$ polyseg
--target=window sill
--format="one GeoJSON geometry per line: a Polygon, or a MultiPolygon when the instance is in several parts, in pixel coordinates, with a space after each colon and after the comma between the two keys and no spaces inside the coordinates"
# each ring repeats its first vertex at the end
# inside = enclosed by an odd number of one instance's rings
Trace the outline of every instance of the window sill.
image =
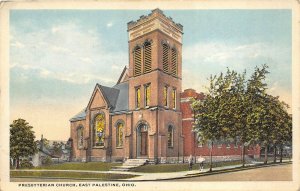
{"type": "Polygon", "coordinates": [[[173,149],[175,147],[171,146],[168,146],[168,149],[173,149]]]}
{"type": "Polygon", "coordinates": [[[104,146],[94,146],[91,148],[96,149],[104,149],[106,147],[104,146]]]}
{"type": "Polygon", "coordinates": [[[123,146],[119,146],[117,147],[115,148],[117,149],[123,149],[123,146]]]}
{"type": "Polygon", "coordinates": [[[150,108],[150,106],[145,106],[145,110],[146,109],[150,108]]]}

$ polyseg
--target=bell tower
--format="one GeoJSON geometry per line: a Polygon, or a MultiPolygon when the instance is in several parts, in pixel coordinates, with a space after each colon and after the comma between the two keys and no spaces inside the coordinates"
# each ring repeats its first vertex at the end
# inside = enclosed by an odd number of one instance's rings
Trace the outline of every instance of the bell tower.
{"type": "Polygon", "coordinates": [[[136,21],[132,21],[127,24],[129,39],[129,77],[128,81],[129,87],[129,109],[132,113],[132,127],[130,136],[134,137],[132,144],[133,158],[146,158],[152,161],[162,162],[168,160],[179,160],[183,153],[183,146],[182,125],[180,105],[180,95],[182,87],[182,45],[183,25],[173,22],[172,18],[168,17],[159,9],[155,9],[148,16],[142,16],[136,21]]]}
{"type": "Polygon", "coordinates": [[[180,109],[179,93],[181,92],[182,66],[182,43],[183,27],[181,24],[175,23],[171,17],[167,17],[160,9],[156,9],[146,16],[141,16],[136,22],[132,21],[127,24],[128,28],[129,42],[129,92],[131,98],[136,97],[138,98],[133,102],[129,100],[129,108],[132,109],[154,106],[178,110],[180,109]],[[148,100],[145,90],[143,90],[148,84],[151,84],[151,94],[148,100]],[[135,92],[136,88],[138,92],[135,92]]]}

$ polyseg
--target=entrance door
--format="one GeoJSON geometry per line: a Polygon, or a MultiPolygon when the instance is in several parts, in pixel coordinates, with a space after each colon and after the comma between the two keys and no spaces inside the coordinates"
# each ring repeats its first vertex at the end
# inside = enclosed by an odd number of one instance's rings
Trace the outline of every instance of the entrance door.
{"type": "Polygon", "coordinates": [[[147,155],[147,147],[148,137],[148,133],[146,132],[141,132],[141,140],[140,155],[143,156],[147,155]]]}

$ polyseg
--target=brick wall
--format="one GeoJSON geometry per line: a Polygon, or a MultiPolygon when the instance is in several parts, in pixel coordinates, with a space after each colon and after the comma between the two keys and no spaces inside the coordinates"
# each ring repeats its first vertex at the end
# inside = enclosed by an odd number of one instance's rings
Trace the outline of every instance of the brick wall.
{"type": "MultiPolygon", "coordinates": [[[[184,138],[184,156],[188,156],[192,154],[194,156],[210,156],[210,150],[207,144],[203,145],[198,145],[195,133],[192,132],[193,121],[194,121],[193,111],[191,107],[191,103],[190,98],[200,99],[204,99],[204,93],[198,93],[192,89],[186,89],[181,94],[181,100],[182,122],[182,126],[184,138]]],[[[236,145],[233,143],[228,144],[213,144],[212,154],[215,156],[240,156],[242,151],[240,150],[242,149],[240,145],[236,145]]],[[[245,148],[245,153],[250,156],[256,158],[260,155],[260,145],[251,145],[245,148]]]]}

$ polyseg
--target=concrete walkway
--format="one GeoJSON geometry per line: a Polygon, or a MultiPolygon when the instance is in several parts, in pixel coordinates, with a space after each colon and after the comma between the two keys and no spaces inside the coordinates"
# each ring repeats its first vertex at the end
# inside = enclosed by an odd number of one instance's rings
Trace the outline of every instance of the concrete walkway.
{"type": "MultiPolygon", "coordinates": [[[[231,166],[226,166],[213,168],[213,172],[209,173],[209,169],[205,169],[202,171],[198,170],[182,171],[178,172],[158,173],[147,173],[139,172],[123,171],[125,172],[119,171],[96,171],[76,170],[25,170],[10,170],[13,171],[47,171],[62,172],[60,171],[67,172],[74,172],[95,173],[101,173],[122,174],[126,174],[137,175],[137,176],[132,178],[126,179],[120,179],[118,180],[127,181],[147,181],[164,180],[180,178],[198,176],[211,174],[220,173],[220,171],[224,171],[234,169],[235,169],[242,166],[240,165],[229,165],[231,166]]],[[[270,166],[283,164],[287,164],[288,161],[283,161],[283,163],[273,164],[268,164],[263,166],[270,166]]],[[[255,164],[246,164],[245,167],[254,167],[258,164],[257,163],[255,164]]]]}

